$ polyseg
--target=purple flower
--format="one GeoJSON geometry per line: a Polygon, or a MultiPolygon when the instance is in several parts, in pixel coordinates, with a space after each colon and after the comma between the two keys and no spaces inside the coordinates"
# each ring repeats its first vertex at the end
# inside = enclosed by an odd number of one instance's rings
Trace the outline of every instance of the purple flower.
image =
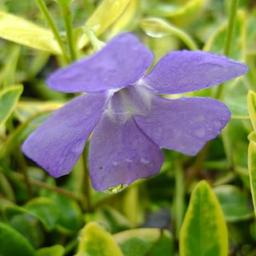
{"type": "Polygon", "coordinates": [[[89,154],[89,170],[93,186],[97,190],[102,191],[120,184],[128,184],[137,179],[154,175],[158,173],[163,161],[162,148],[171,149],[189,155],[195,155],[203,146],[206,142],[214,138],[219,134],[230,118],[230,112],[224,104],[214,99],[197,97],[191,98],[169,99],[163,98],[158,94],[184,93],[210,87],[246,73],[247,66],[222,56],[200,51],[175,51],[168,54],[161,59],[151,72],[146,73],[153,60],[153,55],[133,34],[125,33],[114,38],[100,51],[52,74],[47,81],[49,86],[56,90],[67,92],[84,92],[88,93],[76,98],[57,111],[37,129],[30,136],[23,145],[24,153],[47,171],[51,176],[58,177],[68,174],[81,155],[87,140],[92,132],[89,154]]]}

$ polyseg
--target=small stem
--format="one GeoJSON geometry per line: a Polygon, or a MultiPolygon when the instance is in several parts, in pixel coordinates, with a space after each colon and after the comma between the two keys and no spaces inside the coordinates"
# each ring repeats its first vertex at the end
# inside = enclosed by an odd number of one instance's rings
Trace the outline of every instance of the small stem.
{"type": "Polygon", "coordinates": [[[29,176],[27,171],[27,167],[26,162],[23,155],[19,152],[17,152],[16,156],[20,166],[20,168],[22,172],[24,179],[27,189],[29,197],[32,198],[33,194],[32,192],[32,188],[29,176]]]}
{"type": "Polygon", "coordinates": [[[87,150],[85,149],[82,155],[83,172],[84,180],[84,191],[86,202],[86,207],[87,211],[91,211],[92,209],[91,201],[90,184],[90,180],[89,173],[87,165],[87,150]]]}
{"type": "Polygon", "coordinates": [[[178,239],[179,235],[179,234],[183,219],[184,211],[184,180],[183,169],[180,162],[177,161],[175,165],[175,195],[174,208],[175,212],[176,230],[176,235],[178,239]]]}
{"type": "Polygon", "coordinates": [[[44,16],[55,37],[55,38],[59,45],[62,51],[63,55],[64,58],[66,62],[69,62],[69,59],[67,55],[66,54],[65,46],[64,45],[60,35],[58,31],[57,27],[54,22],[52,18],[44,1],[42,0],[36,0],[37,4],[38,4],[39,8],[44,16]]]}
{"type": "MultiPolygon", "coordinates": [[[[231,0],[229,15],[227,31],[225,43],[224,50],[224,54],[227,56],[231,55],[230,54],[231,46],[233,35],[233,34],[236,18],[238,4],[238,0],[231,0]]],[[[223,85],[221,84],[216,91],[215,98],[217,99],[221,99],[223,95],[223,85]]]]}
{"type": "Polygon", "coordinates": [[[70,58],[73,62],[74,61],[77,59],[76,49],[74,41],[73,30],[72,21],[72,17],[71,12],[69,6],[62,1],[58,1],[59,5],[60,5],[63,17],[64,20],[67,37],[68,46],[69,48],[70,58]]]}
{"type": "MultiPolygon", "coordinates": [[[[52,191],[67,197],[76,201],[80,203],[81,203],[81,198],[75,194],[71,192],[64,189],[53,186],[48,184],[41,181],[30,178],[30,183],[35,186],[52,191]]],[[[19,179],[20,180],[24,180],[25,178],[21,174],[17,173],[11,175],[16,177],[15,178],[19,179]]]]}
{"type": "Polygon", "coordinates": [[[175,34],[187,45],[190,50],[197,50],[198,48],[198,47],[194,41],[191,37],[181,30],[175,27],[171,27],[173,28],[170,28],[170,32],[175,34]]]}
{"type": "Polygon", "coordinates": [[[225,55],[229,56],[230,54],[232,40],[234,29],[236,18],[238,4],[238,0],[231,0],[230,9],[228,25],[228,27],[225,44],[224,53],[225,55]]]}
{"type": "Polygon", "coordinates": [[[239,115],[232,115],[232,117],[231,118],[235,120],[250,120],[250,117],[249,116],[239,115]]]}

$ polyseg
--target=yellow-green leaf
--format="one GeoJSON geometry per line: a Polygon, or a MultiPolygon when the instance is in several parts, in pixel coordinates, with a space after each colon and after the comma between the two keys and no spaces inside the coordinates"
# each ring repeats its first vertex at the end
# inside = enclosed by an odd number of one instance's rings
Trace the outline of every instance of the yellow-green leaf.
{"type": "Polygon", "coordinates": [[[256,133],[254,132],[252,133],[251,133],[249,137],[250,141],[248,151],[248,163],[249,173],[250,185],[251,193],[253,201],[254,211],[256,215],[256,133]]]}
{"type": "Polygon", "coordinates": [[[152,36],[150,37],[160,38],[164,36],[170,35],[174,35],[175,36],[184,42],[191,50],[195,50],[198,48],[194,41],[193,40],[188,34],[176,27],[162,19],[158,18],[150,17],[152,18],[146,18],[142,20],[140,25],[147,35],[152,36]]]}
{"type": "Polygon", "coordinates": [[[137,255],[146,256],[174,256],[174,243],[173,238],[171,234],[168,230],[162,230],[158,228],[140,228],[138,229],[134,229],[121,232],[114,235],[115,239],[121,248],[124,256],[133,256],[137,255]]]}
{"type": "MultiPolygon", "coordinates": [[[[85,25],[88,29],[92,30],[96,35],[98,35],[102,33],[116,21],[123,13],[128,5],[130,1],[131,0],[103,0],[102,2],[92,15],[87,21],[85,25]]],[[[83,34],[80,38],[78,42],[78,45],[79,49],[83,48],[87,43],[88,42],[88,38],[86,34],[83,34]]]]}
{"type": "Polygon", "coordinates": [[[0,38],[1,38],[23,45],[34,48],[40,50],[49,52],[55,54],[61,54],[61,50],[52,33],[52,32],[33,23],[20,17],[4,12],[0,11],[0,38]]]}
{"type": "Polygon", "coordinates": [[[249,91],[247,96],[247,100],[248,110],[251,122],[254,130],[256,131],[256,93],[252,91],[249,91]]]}
{"type": "Polygon", "coordinates": [[[127,27],[129,27],[130,24],[132,24],[136,15],[136,13],[138,9],[138,0],[130,0],[130,1],[123,14],[118,19],[114,24],[111,30],[110,37],[112,37],[117,34],[121,31],[127,27]]]}
{"type": "Polygon", "coordinates": [[[36,256],[63,256],[65,252],[65,251],[64,247],[60,245],[56,245],[49,247],[45,247],[40,249],[36,252],[36,256]]]}
{"type": "Polygon", "coordinates": [[[208,0],[189,0],[191,1],[187,1],[187,4],[181,5],[181,7],[177,10],[174,12],[170,12],[169,16],[176,24],[181,25],[189,24],[189,23],[198,18],[199,14],[200,15],[207,4],[208,0]]]}
{"type": "Polygon", "coordinates": [[[180,238],[180,256],[224,256],[228,256],[228,235],[223,213],[220,205],[214,193],[208,184],[204,180],[195,187],[192,193],[188,209],[181,229],[180,238]]]}
{"type": "Polygon", "coordinates": [[[96,223],[92,222],[88,224],[82,229],[80,236],[80,242],[78,247],[78,251],[76,255],[77,256],[123,256],[123,255],[120,249],[115,241],[111,235],[111,234],[106,231],[96,223]]]}
{"type": "Polygon", "coordinates": [[[23,86],[22,85],[18,85],[16,86],[12,86],[5,89],[0,92],[0,125],[1,125],[6,121],[13,111],[20,96],[23,90],[23,86]]]}

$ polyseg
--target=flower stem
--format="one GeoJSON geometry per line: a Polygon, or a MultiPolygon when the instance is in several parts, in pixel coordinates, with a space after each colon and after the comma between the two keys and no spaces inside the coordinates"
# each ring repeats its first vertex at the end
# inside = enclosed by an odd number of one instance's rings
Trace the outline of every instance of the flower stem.
{"type": "Polygon", "coordinates": [[[18,151],[16,156],[20,166],[20,168],[22,172],[24,179],[27,189],[28,195],[31,199],[33,195],[31,183],[27,170],[26,162],[23,155],[19,152],[18,151]]]}
{"type": "Polygon", "coordinates": [[[89,173],[87,165],[87,150],[85,149],[82,155],[83,172],[84,178],[84,191],[86,202],[86,209],[87,211],[91,211],[92,209],[91,201],[90,184],[90,180],[89,173]]]}
{"type": "Polygon", "coordinates": [[[191,50],[197,50],[198,48],[198,47],[192,38],[187,34],[183,31],[175,27],[171,26],[169,29],[171,33],[175,34],[178,37],[182,40],[184,44],[188,45],[186,46],[191,50]]]}
{"type": "MultiPolygon", "coordinates": [[[[229,14],[228,25],[227,30],[225,43],[224,50],[224,54],[227,56],[231,55],[230,54],[231,46],[233,35],[236,18],[237,11],[238,5],[238,1],[240,0],[231,0],[229,14]]],[[[216,91],[215,98],[217,99],[221,99],[223,95],[223,85],[220,85],[216,91]]]]}
{"type": "Polygon", "coordinates": [[[69,59],[66,53],[65,46],[62,40],[56,25],[55,24],[52,17],[51,16],[45,3],[44,0],[36,0],[37,3],[40,10],[44,16],[55,37],[55,38],[59,45],[62,51],[63,55],[64,58],[66,62],[69,62],[69,59]]]}
{"type": "Polygon", "coordinates": [[[175,165],[174,164],[175,172],[175,198],[174,203],[175,219],[176,233],[177,239],[179,236],[179,232],[182,224],[184,212],[184,180],[183,169],[178,159],[175,165]]]}
{"type": "Polygon", "coordinates": [[[229,15],[228,28],[226,38],[224,52],[225,55],[229,56],[230,54],[230,48],[232,41],[233,34],[235,23],[237,11],[238,4],[238,0],[232,0],[230,6],[230,11],[229,15]]]}
{"type": "Polygon", "coordinates": [[[62,1],[58,1],[59,4],[61,9],[63,18],[64,20],[67,37],[67,39],[69,51],[71,61],[75,61],[77,58],[76,49],[74,41],[73,31],[72,20],[72,15],[68,4],[67,4],[62,1]]]}
{"type": "MultiPolygon", "coordinates": [[[[38,180],[34,179],[31,178],[30,181],[31,184],[37,187],[39,187],[47,190],[52,191],[64,196],[81,203],[81,198],[77,195],[72,192],[66,190],[58,187],[53,186],[38,180]]],[[[24,176],[18,173],[12,173],[13,178],[16,178],[20,180],[24,180],[25,179],[24,176]]]]}

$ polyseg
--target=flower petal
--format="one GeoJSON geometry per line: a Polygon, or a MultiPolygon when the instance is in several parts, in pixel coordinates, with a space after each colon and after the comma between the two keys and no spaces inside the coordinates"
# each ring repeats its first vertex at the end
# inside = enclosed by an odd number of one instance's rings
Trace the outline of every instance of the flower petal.
{"type": "Polygon", "coordinates": [[[213,86],[242,75],[247,72],[247,66],[241,63],[234,61],[223,56],[201,51],[188,51],[184,50],[182,51],[175,51],[168,54],[161,59],[150,74],[146,76],[144,80],[146,84],[154,88],[156,92],[165,94],[174,93],[181,93],[193,91],[213,86]]]}
{"type": "Polygon", "coordinates": [[[139,127],[157,144],[162,148],[166,148],[181,152],[188,155],[195,155],[203,146],[206,142],[216,137],[224,127],[230,118],[230,112],[224,104],[216,100],[209,98],[202,98],[198,97],[192,98],[183,98],[172,100],[159,97],[155,97],[152,102],[151,111],[147,116],[137,116],[135,119],[139,127]]]}
{"type": "Polygon", "coordinates": [[[133,119],[130,119],[124,123],[114,120],[106,114],[96,127],[91,140],[89,155],[89,167],[92,184],[96,190],[103,191],[109,188],[122,184],[129,184],[137,179],[151,176],[159,172],[161,166],[163,161],[163,157],[161,151],[158,146],[149,139],[137,126],[133,119]]]}
{"type": "Polygon", "coordinates": [[[35,130],[23,144],[22,149],[25,154],[43,168],[51,175],[55,177],[58,177],[69,173],[81,154],[83,150],[86,141],[92,130],[100,118],[105,100],[105,96],[102,94],[94,95],[83,95],[76,98],[57,111],[44,122],[39,128],[35,130]]]}
{"type": "Polygon", "coordinates": [[[95,92],[102,91],[113,88],[120,88],[125,87],[135,82],[142,77],[146,70],[151,65],[153,58],[152,53],[133,35],[129,33],[124,33],[114,38],[101,50],[88,58],[85,58],[67,67],[57,71],[50,76],[47,82],[50,87],[56,90],[67,92],[95,92]]]}

